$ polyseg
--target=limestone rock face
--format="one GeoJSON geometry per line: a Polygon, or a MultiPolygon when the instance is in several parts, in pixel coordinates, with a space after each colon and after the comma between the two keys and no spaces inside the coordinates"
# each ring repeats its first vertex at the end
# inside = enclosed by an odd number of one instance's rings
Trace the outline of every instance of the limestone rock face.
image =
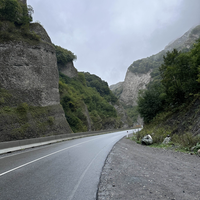
{"type": "Polygon", "coordinates": [[[200,25],[193,28],[192,28],[185,33],[184,35],[177,39],[171,42],[166,46],[164,50],[167,51],[171,51],[175,48],[179,50],[185,49],[183,48],[190,49],[193,45],[193,44],[200,36],[200,25]]]}
{"type": "Polygon", "coordinates": [[[12,94],[17,97],[20,102],[26,102],[34,106],[46,106],[53,105],[61,103],[60,102],[58,87],[58,74],[56,57],[54,48],[50,45],[41,43],[35,46],[31,46],[22,42],[17,43],[8,43],[0,44],[0,55],[1,53],[0,62],[1,69],[0,76],[0,82],[2,87],[7,90],[12,94]]]}
{"type": "Polygon", "coordinates": [[[111,85],[110,88],[111,91],[114,91],[119,88],[123,87],[123,82],[119,82],[119,83],[111,85]]]}
{"type": "Polygon", "coordinates": [[[128,69],[127,73],[126,74],[125,80],[123,84],[123,90],[120,96],[120,101],[121,101],[127,105],[131,105],[133,106],[137,105],[137,98],[139,90],[147,88],[146,87],[146,86],[150,81],[151,77],[149,72],[145,74],[139,74],[133,73],[128,69]]]}
{"type": "Polygon", "coordinates": [[[62,66],[64,65],[58,65],[58,68],[60,72],[67,76],[71,78],[77,77],[78,73],[77,69],[74,67],[73,61],[70,61],[72,62],[68,62],[66,65],[62,66]]]}
{"type": "Polygon", "coordinates": [[[39,23],[34,23],[30,24],[30,30],[34,32],[39,36],[40,36],[40,38],[43,42],[47,42],[47,43],[51,44],[51,40],[46,31],[39,23]]]}
{"type": "MultiPolygon", "coordinates": [[[[31,31],[33,31],[40,36],[41,41],[32,44],[25,41],[9,41],[0,44],[0,89],[6,90],[12,97],[8,100],[4,98],[0,104],[0,109],[4,110],[4,106],[8,106],[11,110],[14,109],[20,105],[26,103],[29,107],[29,108],[25,106],[24,117],[22,121],[18,120],[18,112],[15,118],[11,119],[6,112],[0,112],[0,135],[1,141],[37,137],[44,135],[71,133],[72,131],[67,122],[65,116],[62,106],[60,104],[60,98],[58,85],[59,79],[56,54],[55,49],[49,37],[44,28],[40,24],[31,25],[31,31]]],[[[17,113],[13,113],[14,116],[17,113]]]]}
{"type": "Polygon", "coordinates": [[[125,82],[120,82],[116,84],[110,86],[110,89],[117,98],[119,98],[123,90],[123,83],[125,82]]]}
{"type": "Polygon", "coordinates": [[[129,120],[131,119],[129,119],[125,110],[121,104],[122,103],[117,103],[119,104],[115,104],[114,107],[115,108],[117,112],[120,117],[122,126],[124,128],[128,128],[129,126],[129,120]]]}
{"type": "MultiPolygon", "coordinates": [[[[141,89],[145,89],[145,86],[150,82],[151,78],[150,74],[152,70],[152,68],[147,69],[146,72],[139,73],[133,72],[134,66],[135,65],[137,61],[135,61],[128,69],[126,75],[125,80],[122,86],[121,87],[121,83],[115,85],[111,87],[114,92],[115,96],[119,93],[120,100],[127,105],[131,105],[135,106],[136,104],[136,100],[138,95],[138,91],[141,89]],[[116,93],[117,89],[123,92],[116,93]],[[119,88],[122,87],[122,89],[119,88]]],[[[199,38],[200,38],[200,25],[199,25],[194,28],[192,28],[184,34],[184,35],[168,44],[165,48],[165,49],[158,53],[147,58],[142,59],[140,59],[145,61],[141,67],[146,67],[145,65],[149,63],[150,64],[154,61],[158,68],[163,62],[163,55],[165,55],[167,51],[171,51],[175,48],[179,50],[186,51],[192,47],[195,41],[199,38]]],[[[153,64],[152,67],[156,67],[153,64]]]]}

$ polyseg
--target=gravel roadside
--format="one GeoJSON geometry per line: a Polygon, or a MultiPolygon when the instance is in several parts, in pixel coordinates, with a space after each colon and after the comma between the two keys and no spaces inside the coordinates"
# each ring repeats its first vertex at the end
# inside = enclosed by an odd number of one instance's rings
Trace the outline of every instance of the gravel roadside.
{"type": "Polygon", "coordinates": [[[114,146],[107,159],[104,166],[101,177],[97,197],[98,200],[156,200],[200,200],[200,157],[170,150],[161,149],[140,145],[129,139],[123,138],[114,146]]]}

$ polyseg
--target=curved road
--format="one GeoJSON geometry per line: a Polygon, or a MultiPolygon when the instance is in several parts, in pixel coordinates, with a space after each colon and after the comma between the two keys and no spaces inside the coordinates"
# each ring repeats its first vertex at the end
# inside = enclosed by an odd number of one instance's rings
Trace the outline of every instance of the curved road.
{"type": "Polygon", "coordinates": [[[11,154],[7,154],[0,158],[0,199],[3,200],[68,200],[95,200],[100,176],[106,158],[115,143],[128,133],[125,131],[119,132],[84,138],[58,143],[34,149],[18,152],[11,154]]]}

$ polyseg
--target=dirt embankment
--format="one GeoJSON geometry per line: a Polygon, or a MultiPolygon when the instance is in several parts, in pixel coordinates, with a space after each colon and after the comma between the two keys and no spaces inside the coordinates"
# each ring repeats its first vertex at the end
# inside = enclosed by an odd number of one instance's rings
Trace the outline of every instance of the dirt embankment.
{"type": "Polygon", "coordinates": [[[103,169],[98,192],[98,200],[139,200],[143,199],[148,200],[199,200],[200,198],[200,157],[183,153],[162,149],[158,149],[140,145],[128,139],[124,138],[115,145],[108,158],[103,169]]]}

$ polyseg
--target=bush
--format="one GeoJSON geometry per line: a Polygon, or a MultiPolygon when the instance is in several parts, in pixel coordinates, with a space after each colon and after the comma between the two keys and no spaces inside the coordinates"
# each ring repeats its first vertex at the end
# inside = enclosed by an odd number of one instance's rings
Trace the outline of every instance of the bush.
{"type": "Polygon", "coordinates": [[[59,46],[55,45],[54,44],[56,51],[57,61],[58,65],[63,65],[67,64],[67,63],[77,59],[77,56],[75,55],[70,51],[59,46]]]}
{"type": "Polygon", "coordinates": [[[27,6],[17,0],[0,0],[0,20],[4,21],[8,21],[13,22],[16,24],[21,25],[29,24],[32,20],[32,16],[31,16],[33,12],[33,8],[30,6],[27,7],[27,6]]]}
{"type": "Polygon", "coordinates": [[[18,104],[17,110],[16,108],[17,113],[22,114],[22,115],[27,113],[27,112],[29,108],[28,104],[27,103],[23,103],[19,105],[18,104]]]}
{"type": "Polygon", "coordinates": [[[145,123],[149,123],[154,117],[164,109],[165,101],[165,95],[163,87],[161,83],[159,82],[152,84],[151,85],[147,90],[140,91],[138,97],[137,104],[138,102],[138,111],[143,119],[145,123]]]}
{"type": "Polygon", "coordinates": [[[49,115],[47,122],[48,120],[49,125],[52,126],[53,125],[55,120],[54,117],[50,116],[49,115]]]}
{"type": "Polygon", "coordinates": [[[177,143],[181,145],[181,147],[188,148],[190,148],[196,146],[197,143],[200,142],[200,138],[199,136],[195,136],[195,137],[190,133],[186,133],[182,135],[174,134],[172,137],[172,141],[175,143],[177,143]]]}

